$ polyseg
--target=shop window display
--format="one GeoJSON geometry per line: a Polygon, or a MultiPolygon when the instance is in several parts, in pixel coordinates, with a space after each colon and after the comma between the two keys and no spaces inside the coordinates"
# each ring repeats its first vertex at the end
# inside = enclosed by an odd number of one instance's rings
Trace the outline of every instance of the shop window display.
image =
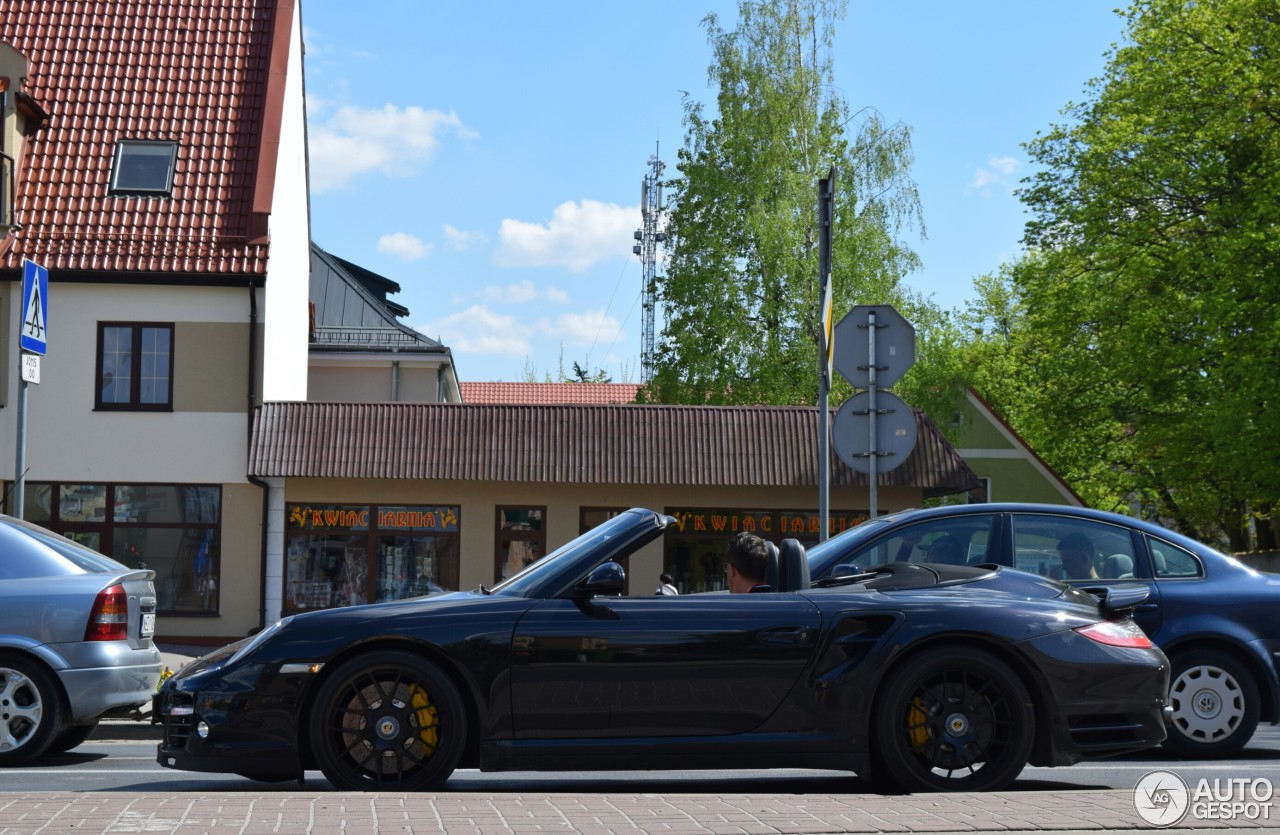
{"type": "Polygon", "coordinates": [[[410,506],[290,505],[288,519],[284,609],[291,612],[402,599],[457,588],[459,560],[458,539],[458,506],[410,506]]]}

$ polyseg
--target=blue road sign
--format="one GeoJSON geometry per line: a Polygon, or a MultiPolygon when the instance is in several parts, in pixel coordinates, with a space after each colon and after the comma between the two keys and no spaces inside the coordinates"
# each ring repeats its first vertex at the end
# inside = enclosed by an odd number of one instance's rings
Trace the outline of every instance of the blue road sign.
{"type": "Polygon", "coordinates": [[[31,260],[24,259],[22,320],[20,327],[20,349],[43,356],[47,350],[48,298],[48,270],[31,260]]]}

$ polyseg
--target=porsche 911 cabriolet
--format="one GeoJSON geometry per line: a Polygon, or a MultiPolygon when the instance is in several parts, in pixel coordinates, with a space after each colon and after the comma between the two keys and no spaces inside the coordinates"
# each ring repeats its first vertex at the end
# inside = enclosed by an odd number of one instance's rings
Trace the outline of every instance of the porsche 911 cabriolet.
{"type": "Polygon", "coordinates": [[[883,786],[909,791],[990,791],[1008,787],[1026,765],[1066,766],[1086,756],[1114,755],[1157,745],[1164,739],[1169,662],[1127,615],[1145,599],[1145,589],[1113,589],[1101,597],[1010,567],[904,562],[827,572],[816,580],[800,543],[787,539],[772,553],[767,593],[626,596],[623,560],[676,524],[674,518],[634,508],[593,529],[493,588],[294,615],[191,663],[165,683],[155,698],[154,716],[164,727],[156,758],[166,768],[235,773],[259,780],[297,779],[317,767],[337,789],[410,791],[441,788],[456,767],[502,770],[718,769],[799,767],[846,770],[883,786]]]}

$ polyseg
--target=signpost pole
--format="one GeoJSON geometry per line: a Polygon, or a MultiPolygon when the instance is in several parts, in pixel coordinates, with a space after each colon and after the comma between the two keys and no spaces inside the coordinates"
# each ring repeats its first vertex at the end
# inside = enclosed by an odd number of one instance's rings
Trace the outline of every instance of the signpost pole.
{"type": "Polygon", "coordinates": [[[819,506],[820,542],[828,540],[829,535],[830,427],[829,394],[832,365],[832,342],[833,338],[832,315],[831,265],[834,183],[835,171],[832,165],[827,177],[819,181],[819,253],[820,343],[821,347],[819,397],[819,506]]]}
{"type": "Polygon", "coordinates": [[[876,352],[876,313],[872,309],[868,314],[868,331],[869,419],[870,432],[869,449],[869,519],[877,519],[878,497],[877,493],[878,469],[877,462],[878,458],[877,441],[876,367],[877,363],[876,352]]]}
{"type": "MultiPolygon", "coordinates": [[[[28,384],[26,380],[19,377],[17,412],[17,444],[15,458],[15,473],[13,509],[13,514],[16,518],[24,519],[24,513],[26,457],[26,427],[28,384]]],[[[19,373],[21,374],[22,357],[19,351],[19,373]]]]}
{"type": "Polygon", "coordinates": [[[44,267],[29,259],[23,259],[23,274],[22,311],[20,321],[18,347],[19,380],[17,414],[13,515],[18,518],[24,518],[25,504],[26,447],[28,389],[29,381],[39,383],[39,358],[47,352],[48,272],[44,267]]]}

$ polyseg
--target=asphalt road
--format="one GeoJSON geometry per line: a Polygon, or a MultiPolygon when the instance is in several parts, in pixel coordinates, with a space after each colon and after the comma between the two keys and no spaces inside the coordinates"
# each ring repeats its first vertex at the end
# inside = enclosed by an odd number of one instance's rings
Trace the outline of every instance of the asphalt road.
{"type": "MultiPolygon", "coordinates": [[[[622,790],[655,794],[688,793],[840,794],[868,792],[868,787],[849,775],[831,771],[783,769],[734,772],[683,771],[667,772],[539,773],[526,772],[482,773],[472,770],[458,770],[447,784],[447,791],[486,793],[602,793],[622,790]]],[[[261,783],[230,775],[201,774],[168,770],[155,763],[155,741],[89,741],[70,753],[42,758],[19,768],[3,769],[3,791],[19,793],[40,792],[297,792],[297,782],[261,783]]],[[[1189,783],[1202,779],[1266,778],[1280,786],[1280,727],[1263,725],[1242,754],[1226,760],[1187,761],[1165,756],[1160,749],[1113,760],[1085,762],[1066,768],[1026,768],[1010,792],[1131,789],[1146,772],[1159,769],[1174,771],[1189,783]]],[[[319,772],[307,772],[305,788],[310,791],[329,791],[328,783],[319,772]]]]}

